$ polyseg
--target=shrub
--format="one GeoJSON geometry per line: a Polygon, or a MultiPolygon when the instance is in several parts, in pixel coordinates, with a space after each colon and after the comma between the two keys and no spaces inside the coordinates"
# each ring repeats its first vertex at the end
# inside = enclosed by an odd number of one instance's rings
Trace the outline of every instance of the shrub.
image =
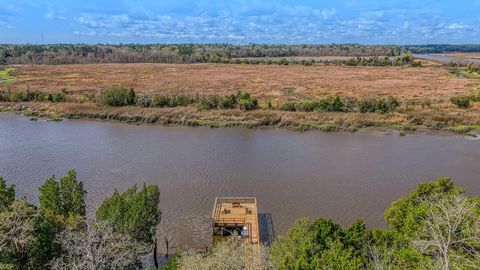
{"type": "Polygon", "coordinates": [[[289,65],[289,61],[287,59],[283,58],[277,63],[280,65],[289,65]]]}
{"type": "Polygon", "coordinates": [[[398,108],[400,104],[397,99],[391,96],[390,96],[386,99],[382,99],[377,101],[376,112],[381,113],[385,113],[393,111],[397,108],[398,108]]]}
{"type": "Polygon", "coordinates": [[[152,106],[157,107],[165,107],[169,105],[169,98],[165,96],[156,96],[152,98],[152,106]]]}
{"type": "Polygon", "coordinates": [[[295,103],[286,103],[281,105],[280,110],[285,111],[289,111],[293,112],[296,111],[296,107],[295,103]]]}
{"type": "Polygon", "coordinates": [[[101,91],[100,99],[102,103],[102,104],[110,106],[123,106],[128,105],[128,103],[129,91],[123,87],[113,86],[114,87],[107,88],[101,91]]]}
{"type": "MultiPolygon", "coordinates": [[[[238,108],[246,111],[251,110],[258,108],[258,101],[248,93],[238,92],[236,95],[216,96],[203,97],[199,103],[200,108],[208,110],[211,109],[231,109],[238,108]]],[[[196,102],[193,99],[192,102],[196,102]]]]}
{"type": "Polygon", "coordinates": [[[324,99],[320,101],[318,106],[317,110],[322,111],[335,112],[339,112],[343,111],[344,107],[344,105],[340,97],[338,96],[337,95],[334,99],[330,98],[324,99]]]}
{"type": "Polygon", "coordinates": [[[136,102],[136,96],[135,92],[133,88],[130,88],[130,89],[127,95],[127,104],[130,105],[134,105],[136,102]]]}
{"type": "Polygon", "coordinates": [[[367,99],[359,101],[358,106],[361,113],[371,113],[375,112],[380,113],[385,113],[393,111],[400,106],[400,105],[399,101],[395,98],[391,96],[387,97],[389,98],[383,99],[374,99],[376,98],[367,99]]]}
{"type": "Polygon", "coordinates": [[[376,100],[374,99],[367,99],[359,101],[358,106],[361,113],[375,112],[376,108],[376,100]]]}
{"type": "Polygon", "coordinates": [[[55,103],[60,102],[65,102],[66,100],[66,94],[64,93],[57,93],[53,94],[49,94],[48,99],[50,101],[55,103]]]}
{"type": "Polygon", "coordinates": [[[168,107],[187,106],[194,103],[195,103],[195,99],[189,97],[183,96],[157,96],[155,97],[154,97],[152,102],[152,106],[159,107],[168,107]]]}
{"type": "Polygon", "coordinates": [[[295,105],[295,109],[298,111],[309,112],[311,112],[315,110],[319,107],[319,103],[317,102],[303,102],[295,105]]]}
{"type": "Polygon", "coordinates": [[[219,104],[221,109],[232,109],[236,107],[237,103],[237,97],[233,94],[229,96],[226,96],[222,97],[219,104]]]}
{"type": "Polygon", "coordinates": [[[243,93],[243,95],[240,91],[237,95],[237,97],[239,100],[239,105],[240,109],[247,111],[256,109],[258,106],[258,101],[248,93],[243,93]]]}
{"type": "Polygon", "coordinates": [[[205,97],[201,98],[200,103],[200,105],[199,103],[201,109],[209,110],[212,109],[217,109],[219,106],[219,97],[217,96],[208,96],[210,97],[205,97]]]}
{"type": "Polygon", "coordinates": [[[335,96],[337,97],[333,100],[332,107],[333,111],[338,112],[342,111],[344,107],[344,105],[339,96],[335,96]]]}
{"type": "Polygon", "coordinates": [[[459,108],[463,108],[464,109],[469,107],[470,105],[470,98],[467,96],[456,96],[458,97],[453,97],[449,100],[454,104],[459,108]]]}

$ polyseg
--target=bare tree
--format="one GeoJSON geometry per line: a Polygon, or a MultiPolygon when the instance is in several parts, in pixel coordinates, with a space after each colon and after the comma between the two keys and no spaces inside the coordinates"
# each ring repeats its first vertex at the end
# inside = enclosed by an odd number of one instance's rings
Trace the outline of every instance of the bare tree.
{"type": "Polygon", "coordinates": [[[35,235],[36,229],[36,224],[38,216],[38,212],[35,207],[29,204],[25,199],[13,201],[11,206],[7,210],[0,213],[0,254],[6,255],[18,264],[23,265],[27,263],[28,261],[29,250],[34,246],[37,240],[35,235]]]}
{"type": "Polygon", "coordinates": [[[145,245],[127,236],[114,234],[112,228],[104,224],[88,224],[86,231],[73,231],[68,229],[64,231],[58,236],[56,240],[61,246],[63,251],[60,258],[55,259],[52,264],[52,269],[74,269],[78,270],[115,269],[137,269],[141,268],[140,256],[149,252],[149,248],[145,245]]]}
{"type": "Polygon", "coordinates": [[[181,255],[179,263],[179,269],[184,270],[239,270],[248,269],[265,270],[276,269],[269,258],[264,246],[260,245],[252,245],[236,239],[236,237],[230,237],[230,238],[216,245],[209,254],[190,251],[181,255]]]}
{"type": "Polygon", "coordinates": [[[480,214],[478,202],[463,195],[454,195],[450,196],[437,196],[424,201],[427,208],[427,213],[423,220],[424,225],[418,233],[417,238],[413,243],[423,252],[434,256],[438,264],[441,268],[446,270],[453,269],[480,269],[480,214]]]}

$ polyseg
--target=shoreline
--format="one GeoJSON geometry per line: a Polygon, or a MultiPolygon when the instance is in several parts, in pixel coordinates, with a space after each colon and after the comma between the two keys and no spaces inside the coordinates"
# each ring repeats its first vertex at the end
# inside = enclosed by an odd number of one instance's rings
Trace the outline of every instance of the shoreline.
{"type": "Polygon", "coordinates": [[[369,131],[393,132],[401,136],[417,132],[435,132],[476,137],[480,135],[480,127],[477,120],[478,112],[474,111],[460,113],[440,110],[434,111],[394,112],[383,114],[374,113],[342,112],[290,112],[260,109],[251,111],[231,110],[203,110],[191,107],[163,108],[142,108],[130,106],[118,107],[101,106],[93,103],[53,103],[31,102],[0,102],[0,112],[9,112],[20,113],[34,121],[40,118],[47,118],[51,121],[60,121],[64,118],[71,119],[83,119],[109,121],[140,125],[144,124],[153,125],[222,128],[235,127],[254,129],[269,128],[282,128],[299,132],[313,131],[334,132],[346,132],[369,131]],[[445,118],[444,122],[439,121],[441,117],[445,118]],[[469,121],[474,123],[465,123],[469,121]]]}

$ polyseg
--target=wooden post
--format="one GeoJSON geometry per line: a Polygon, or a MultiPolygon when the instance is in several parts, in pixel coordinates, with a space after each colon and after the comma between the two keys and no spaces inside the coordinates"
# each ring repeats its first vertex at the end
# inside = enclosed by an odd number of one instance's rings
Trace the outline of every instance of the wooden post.
{"type": "Polygon", "coordinates": [[[155,270],[156,269],[160,268],[159,267],[157,256],[157,239],[155,236],[154,247],[153,253],[154,259],[155,270]]]}
{"type": "Polygon", "coordinates": [[[169,242],[167,238],[168,237],[165,237],[166,251],[165,257],[168,259],[169,255],[169,242]]]}

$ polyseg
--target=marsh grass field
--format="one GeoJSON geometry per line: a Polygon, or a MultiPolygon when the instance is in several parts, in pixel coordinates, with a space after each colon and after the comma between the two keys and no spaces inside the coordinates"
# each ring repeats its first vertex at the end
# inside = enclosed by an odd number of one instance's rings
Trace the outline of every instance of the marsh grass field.
{"type": "Polygon", "coordinates": [[[0,104],[3,110],[19,110],[34,116],[107,119],[135,123],[151,123],[217,127],[222,126],[263,127],[269,126],[292,127],[298,130],[317,129],[327,131],[347,130],[354,131],[364,128],[391,128],[406,132],[423,129],[445,130],[466,134],[480,125],[480,107],[478,102],[472,102],[468,109],[461,109],[450,103],[450,98],[461,95],[478,95],[480,91],[480,80],[476,73],[471,76],[458,76],[449,69],[439,64],[428,63],[421,67],[374,67],[315,64],[311,66],[297,64],[285,65],[211,64],[138,64],[35,65],[21,65],[11,66],[6,73],[11,79],[0,84],[0,90],[13,92],[26,90],[53,93],[68,91],[72,98],[62,103],[35,102],[5,103],[0,104]],[[98,96],[101,90],[115,85],[135,89],[137,95],[191,96],[231,95],[240,91],[249,93],[259,101],[259,109],[247,112],[239,110],[203,110],[193,106],[170,108],[143,108],[135,106],[117,107],[103,106],[85,99],[85,95],[98,96]],[[288,112],[277,110],[285,102],[307,102],[336,96],[356,99],[392,97],[398,99],[401,105],[396,111],[384,114],[350,112],[346,113],[324,112],[288,112]]]}
{"type": "Polygon", "coordinates": [[[274,65],[196,64],[97,64],[75,65],[28,65],[14,66],[10,73],[16,79],[10,83],[1,85],[0,89],[23,90],[28,89],[49,92],[58,92],[65,89],[71,92],[98,92],[102,89],[114,85],[132,87],[139,93],[167,94],[172,95],[194,95],[233,94],[238,91],[249,92],[261,101],[269,100],[283,102],[295,100],[305,100],[337,95],[354,97],[385,96],[391,95],[403,100],[442,99],[461,94],[468,93],[479,84],[480,80],[468,80],[452,77],[446,68],[432,66],[419,68],[403,67],[359,67],[315,65],[311,66],[293,65],[284,66],[274,65]]]}

